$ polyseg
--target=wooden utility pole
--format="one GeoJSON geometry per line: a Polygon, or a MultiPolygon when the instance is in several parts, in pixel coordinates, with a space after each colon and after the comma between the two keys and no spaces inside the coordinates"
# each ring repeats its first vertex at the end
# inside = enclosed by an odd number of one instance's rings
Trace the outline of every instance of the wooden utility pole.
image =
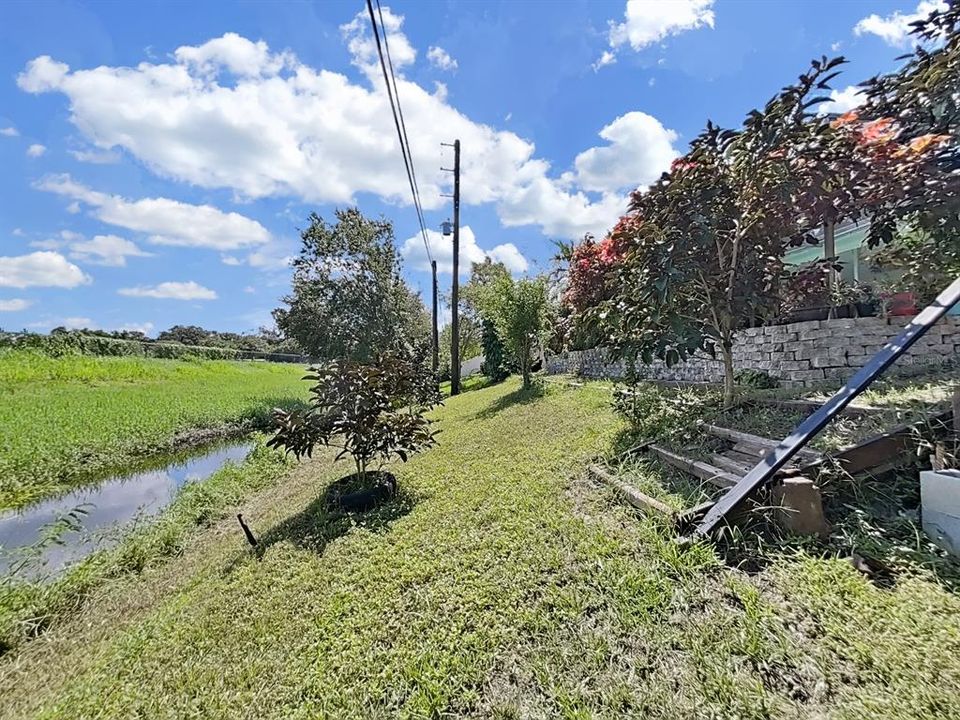
{"type": "Polygon", "coordinates": [[[460,223],[459,219],[460,199],[460,142],[458,138],[454,143],[454,191],[453,202],[454,206],[453,227],[452,289],[451,298],[452,309],[451,328],[452,332],[451,357],[451,395],[456,395],[460,393],[460,363],[459,340],[459,238],[460,223]]]}
{"type": "Polygon", "coordinates": [[[439,346],[438,323],[438,292],[437,265],[435,260],[431,260],[432,280],[432,368],[434,373],[437,373],[439,366],[439,346]]]}

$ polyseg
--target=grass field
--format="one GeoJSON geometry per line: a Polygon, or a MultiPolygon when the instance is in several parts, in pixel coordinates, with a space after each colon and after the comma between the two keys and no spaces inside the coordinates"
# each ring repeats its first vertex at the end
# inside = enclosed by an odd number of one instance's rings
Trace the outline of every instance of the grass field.
{"type": "Polygon", "coordinates": [[[441,431],[437,447],[397,467],[401,496],[371,514],[354,518],[329,515],[317,500],[327,483],[350,469],[319,458],[297,465],[281,482],[249,497],[239,507],[261,537],[262,554],[251,555],[231,518],[190,535],[183,554],[103,583],[77,614],[0,658],[0,717],[511,718],[767,718],[771,717],[940,718],[960,716],[960,600],[931,571],[905,571],[881,588],[838,556],[849,549],[805,545],[764,550],[747,571],[723,564],[711,546],[678,544],[669,529],[637,514],[579,472],[591,456],[608,454],[621,429],[609,410],[609,390],[592,384],[523,393],[512,380],[449,400],[436,413],[441,431]]]}
{"type": "Polygon", "coordinates": [[[79,480],[120,466],[130,460],[175,448],[191,430],[224,428],[265,418],[272,407],[306,398],[303,367],[284,364],[70,356],[55,358],[33,353],[5,351],[0,357],[0,508],[19,506],[69,487],[79,480]]]}

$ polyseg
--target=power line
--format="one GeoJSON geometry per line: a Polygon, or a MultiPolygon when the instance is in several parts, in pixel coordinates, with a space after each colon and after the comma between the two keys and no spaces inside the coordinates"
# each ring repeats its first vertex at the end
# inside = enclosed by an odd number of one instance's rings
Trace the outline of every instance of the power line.
{"type": "Polygon", "coordinates": [[[376,0],[378,14],[380,19],[380,25],[383,30],[383,41],[397,105],[403,137],[402,141],[406,144],[407,155],[409,160],[416,206],[418,210],[421,225],[425,232],[425,224],[423,219],[422,202],[420,198],[419,189],[411,150],[400,99],[389,46],[388,36],[383,18],[380,0],[376,0]]]}
{"type": "MultiPolygon", "coordinates": [[[[384,50],[382,46],[376,20],[374,13],[372,0],[366,0],[367,7],[376,43],[379,59],[385,82],[394,122],[396,127],[413,200],[428,260],[432,262],[432,258],[420,201],[418,186],[416,182],[412,159],[406,132],[405,124],[402,120],[402,108],[400,108],[399,97],[391,58],[389,72],[384,57],[384,50]],[[394,81],[391,88],[391,77],[394,81]]],[[[389,50],[387,36],[379,1],[377,0],[377,6],[384,35],[384,43],[386,47],[387,57],[389,60],[389,50]]]]}

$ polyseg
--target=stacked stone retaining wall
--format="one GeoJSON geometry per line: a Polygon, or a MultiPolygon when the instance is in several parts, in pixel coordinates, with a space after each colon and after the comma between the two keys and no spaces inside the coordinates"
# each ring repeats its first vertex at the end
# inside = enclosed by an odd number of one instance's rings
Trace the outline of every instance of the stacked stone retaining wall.
{"type": "MultiPolygon", "coordinates": [[[[734,363],[737,370],[753,369],[766,372],[788,387],[805,387],[832,380],[846,380],[868,361],[886,342],[902,330],[909,317],[816,320],[746,329],[737,333],[734,348],[734,363]]],[[[888,372],[904,374],[915,373],[926,367],[953,363],[960,359],[960,316],[947,316],[937,323],[888,372]]],[[[611,361],[605,348],[590,349],[547,356],[546,370],[551,374],[563,373],[596,378],[622,378],[627,370],[624,361],[611,361]]],[[[692,382],[721,382],[723,375],[722,363],[705,356],[696,356],[669,369],[660,360],[648,365],[637,364],[637,372],[644,379],[692,382]]]]}

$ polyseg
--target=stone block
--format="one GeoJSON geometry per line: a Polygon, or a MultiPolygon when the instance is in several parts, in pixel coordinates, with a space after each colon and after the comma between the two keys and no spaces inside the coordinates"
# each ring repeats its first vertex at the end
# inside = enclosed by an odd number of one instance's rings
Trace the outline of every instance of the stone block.
{"type": "Polygon", "coordinates": [[[776,520],[787,531],[803,535],[814,535],[823,538],[828,537],[830,529],[825,517],[820,489],[810,479],[803,477],[789,477],[781,480],[771,491],[772,505],[776,507],[776,520]]]}
{"type": "Polygon", "coordinates": [[[788,332],[797,333],[808,331],[820,328],[822,322],[818,320],[810,320],[787,324],[785,327],[788,332]]]}
{"type": "Polygon", "coordinates": [[[810,362],[812,368],[816,368],[839,367],[844,365],[844,359],[835,356],[823,355],[813,356],[810,362]]]}
{"type": "Polygon", "coordinates": [[[823,380],[825,378],[824,369],[819,369],[801,370],[794,370],[787,373],[788,377],[793,380],[799,380],[807,382],[823,380]]]}
{"type": "Polygon", "coordinates": [[[774,362],[777,368],[783,371],[802,371],[810,369],[810,361],[806,360],[794,360],[792,361],[788,360],[778,361],[774,358],[774,362]]]}
{"type": "Polygon", "coordinates": [[[799,341],[818,340],[832,336],[831,330],[827,329],[814,328],[812,329],[804,330],[799,332],[799,341]]]}

